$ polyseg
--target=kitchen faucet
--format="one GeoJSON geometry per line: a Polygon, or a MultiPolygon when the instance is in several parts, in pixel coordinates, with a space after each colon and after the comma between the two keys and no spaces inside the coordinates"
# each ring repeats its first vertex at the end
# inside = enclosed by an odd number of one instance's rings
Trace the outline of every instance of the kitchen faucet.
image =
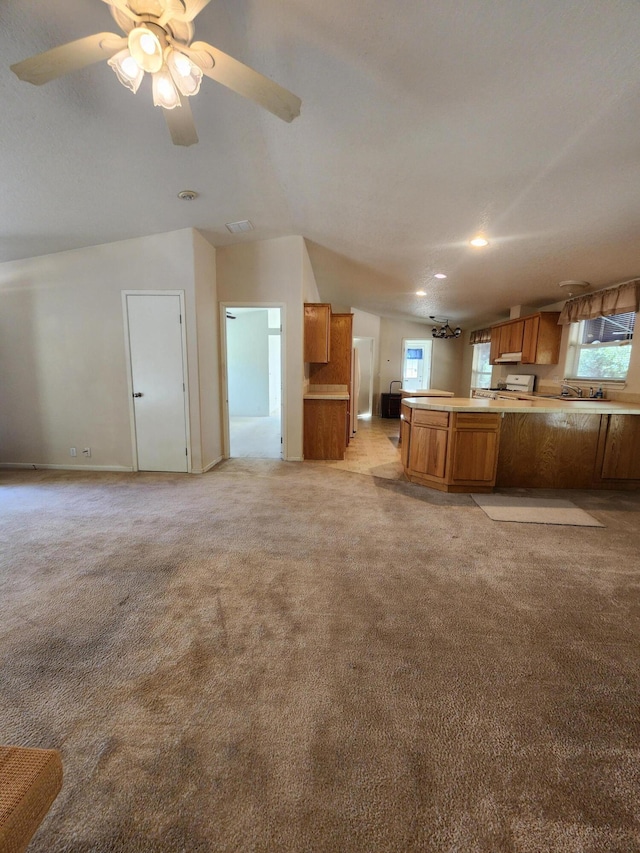
{"type": "Polygon", "coordinates": [[[583,393],[583,389],[580,387],[571,385],[565,382],[561,383],[561,396],[569,396],[568,392],[563,389],[568,389],[575,392],[578,397],[582,397],[583,393]]]}

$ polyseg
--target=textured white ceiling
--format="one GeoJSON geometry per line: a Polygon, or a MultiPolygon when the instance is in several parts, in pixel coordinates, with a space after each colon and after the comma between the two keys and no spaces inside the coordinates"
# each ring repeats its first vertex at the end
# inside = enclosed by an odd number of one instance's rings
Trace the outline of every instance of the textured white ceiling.
{"type": "Polygon", "coordinates": [[[8,69],[12,63],[54,46],[99,31],[118,31],[101,0],[4,0],[0,5],[1,188],[0,197],[0,261],[194,226],[216,246],[295,233],[307,237],[322,296],[383,315],[426,317],[433,313],[467,325],[505,312],[511,304],[544,305],[562,298],[558,281],[582,278],[600,287],[640,275],[640,4],[635,0],[401,0],[213,0],[196,19],[196,39],[209,41],[302,97],[302,115],[290,125],[207,79],[192,105],[201,143],[185,150],[172,145],[160,110],[152,106],[149,88],[144,84],[136,97],[123,88],[105,62],[37,88],[19,81],[8,69]],[[224,223],[249,218],[256,230],[246,235],[229,235],[224,223]],[[492,241],[486,250],[472,250],[466,241],[479,229],[492,241]],[[175,194],[186,187],[200,192],[195,202],[180,202],[175,194]],[[432,278],[439,270],[449,275],[444,282],[432,278]]]}

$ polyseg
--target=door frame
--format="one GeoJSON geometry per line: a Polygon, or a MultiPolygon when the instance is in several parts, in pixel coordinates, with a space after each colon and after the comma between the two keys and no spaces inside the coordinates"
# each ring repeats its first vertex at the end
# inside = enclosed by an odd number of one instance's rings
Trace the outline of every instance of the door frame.
{"type": "MultiPolygon", "coordinates": [[[[369,378],[368,401],[369,401],[367,417],[371,418],[373,415],[373,399],[374,377],[375,343],[375,338],[371,336],[366,336],[354,335],[353,338],[354,347],[357,342],[369,343],[369,348],[368,350],[370,359],[369,370],[370,375],[369,378]]],[[[356,420],[357,418],[357,399],[356,402],[356,420]]],[[[360,364],[362,364],[362,360],[360,360],[360,364]]]]}
{"type": "Polygon", "coordinates": [[[187,473],[192,473],[192,458],[191,435],[189,408],[189,376],[187,352],[186,329],[185,294],[184,290],[122,290],[121,294],[123,310],[124,332],[124,342],[126,366],[130,428],[132,448],[132,471],[139,471],[138,460],[137,439],[133,398],[133,382],[130,345],[130,337],[127,296],[178,296],[180,305],[183,370],[183,377],[185,389],[184,396],[184,406],[187,455],[187,473]]]}
{"type": "Polygon", "coordinates": [[[404,386],[405,355],[408,348],[407,344],[410,342],[418,342],[428,345],[424,348],[429,350],[429,376],[425,379],[424,374],[421,379],[421,388],[431,388],[433,364],[433,340],[425,337],[411,336],[402,338],[401,359],[400,365],[401,367],[400,372],[402,384],[404,386]]]}
{"type": "Polygon", "coordinates": [[[261,309],[276,308],[280,309],[281,339],[280,355],[281,401],[281,459],[287,460],[288,437],[287,420],[286,368],[286,304],[279,302],[255,302],[228,301],[220,303],[220,353],[222,388],[222,396],[223,458],[230,458],[229,408],[228,397],[228,379],[226,317],[227,310],[234,307],[241,308],[256,308],[261,309]]]}

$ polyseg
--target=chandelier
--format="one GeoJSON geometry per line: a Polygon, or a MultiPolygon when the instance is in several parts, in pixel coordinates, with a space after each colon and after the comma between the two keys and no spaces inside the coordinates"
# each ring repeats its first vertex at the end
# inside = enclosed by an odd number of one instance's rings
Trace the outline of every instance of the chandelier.
{"type": "Polygon", "coordinates": [[[430,317],[436,324],[432,329],[432,337],[443,339],[457,338],[461,335],[462,331],[458,325],[454,330],[450,325],[448,319],[440,320],[432,315],[430,317]]]}

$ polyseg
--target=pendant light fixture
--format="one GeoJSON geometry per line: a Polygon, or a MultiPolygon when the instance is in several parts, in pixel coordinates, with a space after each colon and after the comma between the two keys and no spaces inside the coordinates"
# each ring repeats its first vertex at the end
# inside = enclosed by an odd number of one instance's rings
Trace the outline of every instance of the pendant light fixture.
{"type": "Polygon", "coordinates": [[[461,328],[457,326],[454,330],[449,324],[448,319],[443,320],[439,320],[431,314],[429,318],[439,325],[432,327],[432,337],[442,339],[459,338],[462,332],[461,328]]]}

